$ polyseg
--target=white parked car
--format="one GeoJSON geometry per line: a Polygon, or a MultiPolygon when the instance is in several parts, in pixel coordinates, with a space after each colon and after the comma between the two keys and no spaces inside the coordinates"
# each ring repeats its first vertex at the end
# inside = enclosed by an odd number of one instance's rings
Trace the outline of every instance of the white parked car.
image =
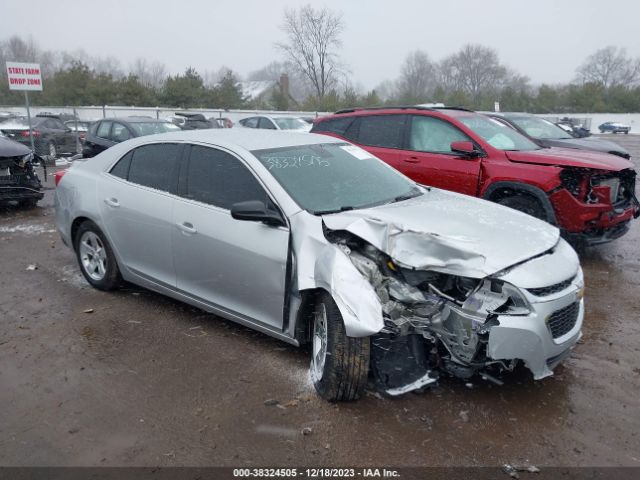
{"type": "Polygon", "coordinates": [[[287,116],[262,116],[255,116],[244,118],[238,121],[238,125],[247,128],[278,130],[285,130],[305,132],[309,132],[313,126],[299,117],[287,116]]]}
{"type": "Polygon", "coordinates": [[[88,161],[79,161],[56,177],[56,226],[65,244],[74,250],[83,276],[97,289],[112,290],[125,280],[172,297],[296,345],[312,342],[311,376],[319,395],[331,401],[356,399],[362,392],[371,370],[379,389],[395,396],[434,383],[440,372],[465,379],[476,375],[498,382],[498,377],[523,362],[537,380],[552,374],[552,369],[567,356],[580,337],[583,318],[583,277],[577,256],[552,225],[511,209],[464,195],[418,185],[361,148],[324,135],[221,129],[177,132],[136,138],[116,145],[88,161]]]}

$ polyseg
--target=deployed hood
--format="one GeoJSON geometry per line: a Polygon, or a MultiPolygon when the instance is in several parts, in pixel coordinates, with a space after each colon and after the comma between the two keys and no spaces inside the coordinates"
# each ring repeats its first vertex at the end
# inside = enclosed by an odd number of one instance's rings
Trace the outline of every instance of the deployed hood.
{"type": "Polygon", "coordinates": [[[29,148],[17,142],[0,136],[0,157],[17,157],[27,155],[32,151],[29,148]]]}
{"type": "Polygon", "coordinates": [[[552,147],[531,151],[505,151],[505,153],[511,161],[534,164],[566,166],[587,168],[618,171],[629,168],[633,168],[633,164],[629,160],[613,155],[598,152],[565,148],[552,147]]]}
{"type": "Polygon", "coordinates": [[[439,271],[446,273],[478,278],[487,276],[546,252],[557,244],[559,239],[559,230],[547,223],[512,209],[472,197],[432,188],[420,196],[409,200],[367,209],[355,210],[322,216],[324,223],[330,230],[345,230],[363,239],[390,256],[394,261],[404,267],[439,271]]]}
{"type": "Polygon", "coordinates": [[[557,139],[548,139],[540,140],[538,141],[546,146],[550,146],[574,149],[587,150],[591,150],[600,152],[617,154],[628,158],[629,154],[627,150],[613,142],[593,137],[587,137],[585,138],[557,139]]]}

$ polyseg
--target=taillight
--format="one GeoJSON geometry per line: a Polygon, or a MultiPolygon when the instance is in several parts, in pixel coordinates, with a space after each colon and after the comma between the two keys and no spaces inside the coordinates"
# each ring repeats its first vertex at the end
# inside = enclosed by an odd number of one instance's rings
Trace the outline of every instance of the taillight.
{"type": "Polygon", "coordinates": [[[65,170],[60,170],[55,173],[54,176],[55,185],[57,186],[66,172],[66,168],[65,170]]]}
{"type": "MultiPolygon", "coordinates": [[[[25,131],[23,131],[19,134],[23,137],[28,137],[30,136],[30,132],[27,130],[25,131]]],[[[33,130],[32,132],[34,137],[38,137],[41,136],[41,132],[36,130],[33,130]]]]}

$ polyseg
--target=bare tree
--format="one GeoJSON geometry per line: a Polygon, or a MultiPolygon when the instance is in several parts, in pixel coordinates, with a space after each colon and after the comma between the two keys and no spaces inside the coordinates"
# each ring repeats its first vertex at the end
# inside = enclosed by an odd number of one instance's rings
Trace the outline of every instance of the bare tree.
{"type": "Polygon", "coordinates": [[[138,78],[139,81],[145,86],[158,89],[162,86],[167,76],[167,73],[165,65],[159,62],[150,62],[143,58],[137,58],[129,68],[130,73],[138,78]]]}
{"type": "Polygon", "coordinates": [[[284,23],[281,27],[287,37],[287,42],[277,44],[287,58],[311,85],[316,96],[321,100],[336,83],[341,69],[337,52],[341,44],[340,36],[344,29],[342,15],[325,8],[316,10],[309,5],[296,9],[285,9],[284,23]]]}
{"type": "Polygon", "coordinates": [[[476,101],[483,92],[500,89],[508,78],[508,70],[500,62],[496,51],[490,48],[479,45],[467,44],[460,51],[442,60],[439,66],[439,76],[442,87],[448,91],[463,91],[467,93],[476,101]]]}
{"type": "Polygon", "coordinates": [[[427,101],[436,86],[436,68],[424,51],[416,50],[408,55],[403,64],[398,82],[398,93],[401,100],[408,103],[419,103],[427,101]]]}
{"type": "Polygon", "coordinates": [[[640,58],[633,59],[627,56],[626,49],[613,46],[609,46],[599,50],[589,56],[577,70],[578,76],[584,83],[589,82],[598,83],[607,88],[614,86],[631,86],[640,81],[640,58]]]}

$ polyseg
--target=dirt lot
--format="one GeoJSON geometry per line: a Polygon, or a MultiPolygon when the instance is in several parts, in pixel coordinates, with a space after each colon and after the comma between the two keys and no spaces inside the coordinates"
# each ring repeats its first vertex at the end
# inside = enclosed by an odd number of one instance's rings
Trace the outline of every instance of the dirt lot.
{"type": "MultiPolygon", "coordinates": [[[[137,288],[107,294],[90,288],[81,276],[71,251],[62,244],[53,227],[52,189],[38,208],[27,212],[11,209],[0,211],[0,465],[210,465],[245,466],[330,465],[334,466],[487,465],[526,463],[541,466],[567,466],[640,465],[640,327],[638,301],[640,281],[640,221],[636,221],[628,235],[614,243],[589,250],[582,255],[587,285],[587,309],[583,341],[554,377],[535,383],[527,377],[510,378],[502,388],[476,380],[471,388],[456,380],[443,381],[433,390],[392,400],[369,395],[354,404],[330,405],[317,397],[307,377],[308,353],[190,307],[137,288]],[[264,405],[267,399],[278,399],[279,405],[264,405]]],[[[628,148],[640,161],[640,136],[610,136],[628,148]]]]}

